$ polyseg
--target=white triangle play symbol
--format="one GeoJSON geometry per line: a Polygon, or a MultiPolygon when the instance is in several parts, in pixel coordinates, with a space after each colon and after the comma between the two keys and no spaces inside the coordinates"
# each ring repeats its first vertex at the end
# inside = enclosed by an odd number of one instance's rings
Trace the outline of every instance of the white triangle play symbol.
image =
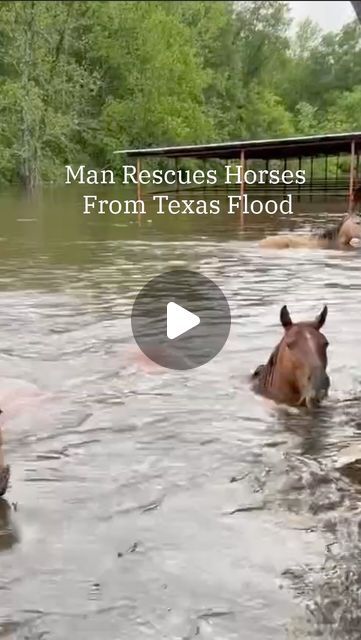
{"type": "Polygon", "coordinates": [[[173,302],[167,303],[167,337],[172,340],[192,329],[200,324],[200,319],[197,315],[190,312],[181,306],[173,302]]]}

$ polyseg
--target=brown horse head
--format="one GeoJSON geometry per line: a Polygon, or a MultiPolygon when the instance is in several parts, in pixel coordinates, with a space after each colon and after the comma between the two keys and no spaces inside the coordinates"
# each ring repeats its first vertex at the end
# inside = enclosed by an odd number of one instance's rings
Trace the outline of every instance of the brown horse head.
{"type": "Polygon", "coordinates": [[[327,396],[330,383],[329,377],[326,372],[328,362],[327,355],[328,340],[320,331],[326,320],[327,314],[327,305],[313,321],[293,323],[286,305],[280,311],[280,320],[284,330],[284,336],[271,355],[266,365],[257,368],[253,375],[253,379],[259,392],[279,402],[294,405],[305,405],[309,408],[319,404],[327,396]]]}
{"type": "Polygon", "coordinates": [[[338,235],[338,239],[341,245],[359,244],[361,241],[361,219],[358,215],[352,214],[346,216],[342,222],[339,228],[338,235]]]}
{"type": "Polygon", "coordinates": [[[280,345],[280,362],[287,372],[292,386],[299,397],[299,404],[305,404],[309,407],[315,404],[319,404],[328,393],[330,382],[326,371],[328,362],[327,355],[328,340],[320,331],[326,320],[328,308],[326,305],[314,321],[293,323],[286,306],[281,308],[280,317],[281,323],[286,331],[280,345]]]}

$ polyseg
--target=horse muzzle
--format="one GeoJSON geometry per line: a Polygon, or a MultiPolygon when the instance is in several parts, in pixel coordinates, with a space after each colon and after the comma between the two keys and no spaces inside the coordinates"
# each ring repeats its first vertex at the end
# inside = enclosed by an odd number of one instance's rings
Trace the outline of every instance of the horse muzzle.
{"type": "Polygon", "coordinates": [[[330,380],[327,374],[323,371],[315,374],[311,376],[308,387],[304,396],[304,402],[308,408],[312,408],[320,405],[324,399],[328,396],[328,393],[330,385],[330,380]]]}

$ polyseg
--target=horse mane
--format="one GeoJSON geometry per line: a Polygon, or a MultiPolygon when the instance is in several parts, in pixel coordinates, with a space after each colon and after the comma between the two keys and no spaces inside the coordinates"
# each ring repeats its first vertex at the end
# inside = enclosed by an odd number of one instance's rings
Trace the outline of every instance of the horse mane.
{"type": "Polygon", "coordinates": [[[335,240],[338,236],[341,229],[347,219],[348,219],[349,215],[348,214],[342,218],[342,219],[338,224],[334,225],[330,225],[319,231],[315,231],[315,235],[318,239],[327,240],[335,240]]]}
{"type": "Polygon", "coordinates": [[[279,354],[281,347],[282,339],[276,346],[273,350],[266,364],[261,365],[257,368],[253,374],[253,376],[258,382],[262,387],[267,388],[272,384],[272,381],[279,354]]]}

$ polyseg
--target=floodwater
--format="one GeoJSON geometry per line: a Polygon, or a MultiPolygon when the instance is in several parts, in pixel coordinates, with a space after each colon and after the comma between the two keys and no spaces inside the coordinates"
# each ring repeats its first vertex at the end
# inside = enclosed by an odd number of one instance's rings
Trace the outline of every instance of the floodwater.
{"type": "Polygon", "coordinates": [[[307,228],[343,211],[343,202],[304,202],[291,217],[249,216],[242,231],[235,216],[146,216],[140,229],[132,217],[83,215],[79,191],[50,188],[30,201],[11,191],[1,194],[0,269],[1,401],[6,460],[11,466],[11,485],[0,506],[0,638],[23,640],[162,640],[267,640],[317,638],[351,640],[360,638],[361,520],[361,430],[360,397],[361,392],[360,251],[260,251],[256,241],[267,233],[307,228]],[[227,297],[232,311],[232,328],[225,349],[207,365],[191,371],[154,370],[144,364],[131,335],[130,312],[135,295],[148,279],[173,266],[197,270],[215,280],[227,297]],[[253,395],[248,385],[248,374],[267,357],[281,335],[279,308],[286,303],[295,319],[314,317],[326,302],[330,311],[324,331],[329,340],[329,371],[332,383],[330,399],[316,413],[275,409],[253,395]]]}

